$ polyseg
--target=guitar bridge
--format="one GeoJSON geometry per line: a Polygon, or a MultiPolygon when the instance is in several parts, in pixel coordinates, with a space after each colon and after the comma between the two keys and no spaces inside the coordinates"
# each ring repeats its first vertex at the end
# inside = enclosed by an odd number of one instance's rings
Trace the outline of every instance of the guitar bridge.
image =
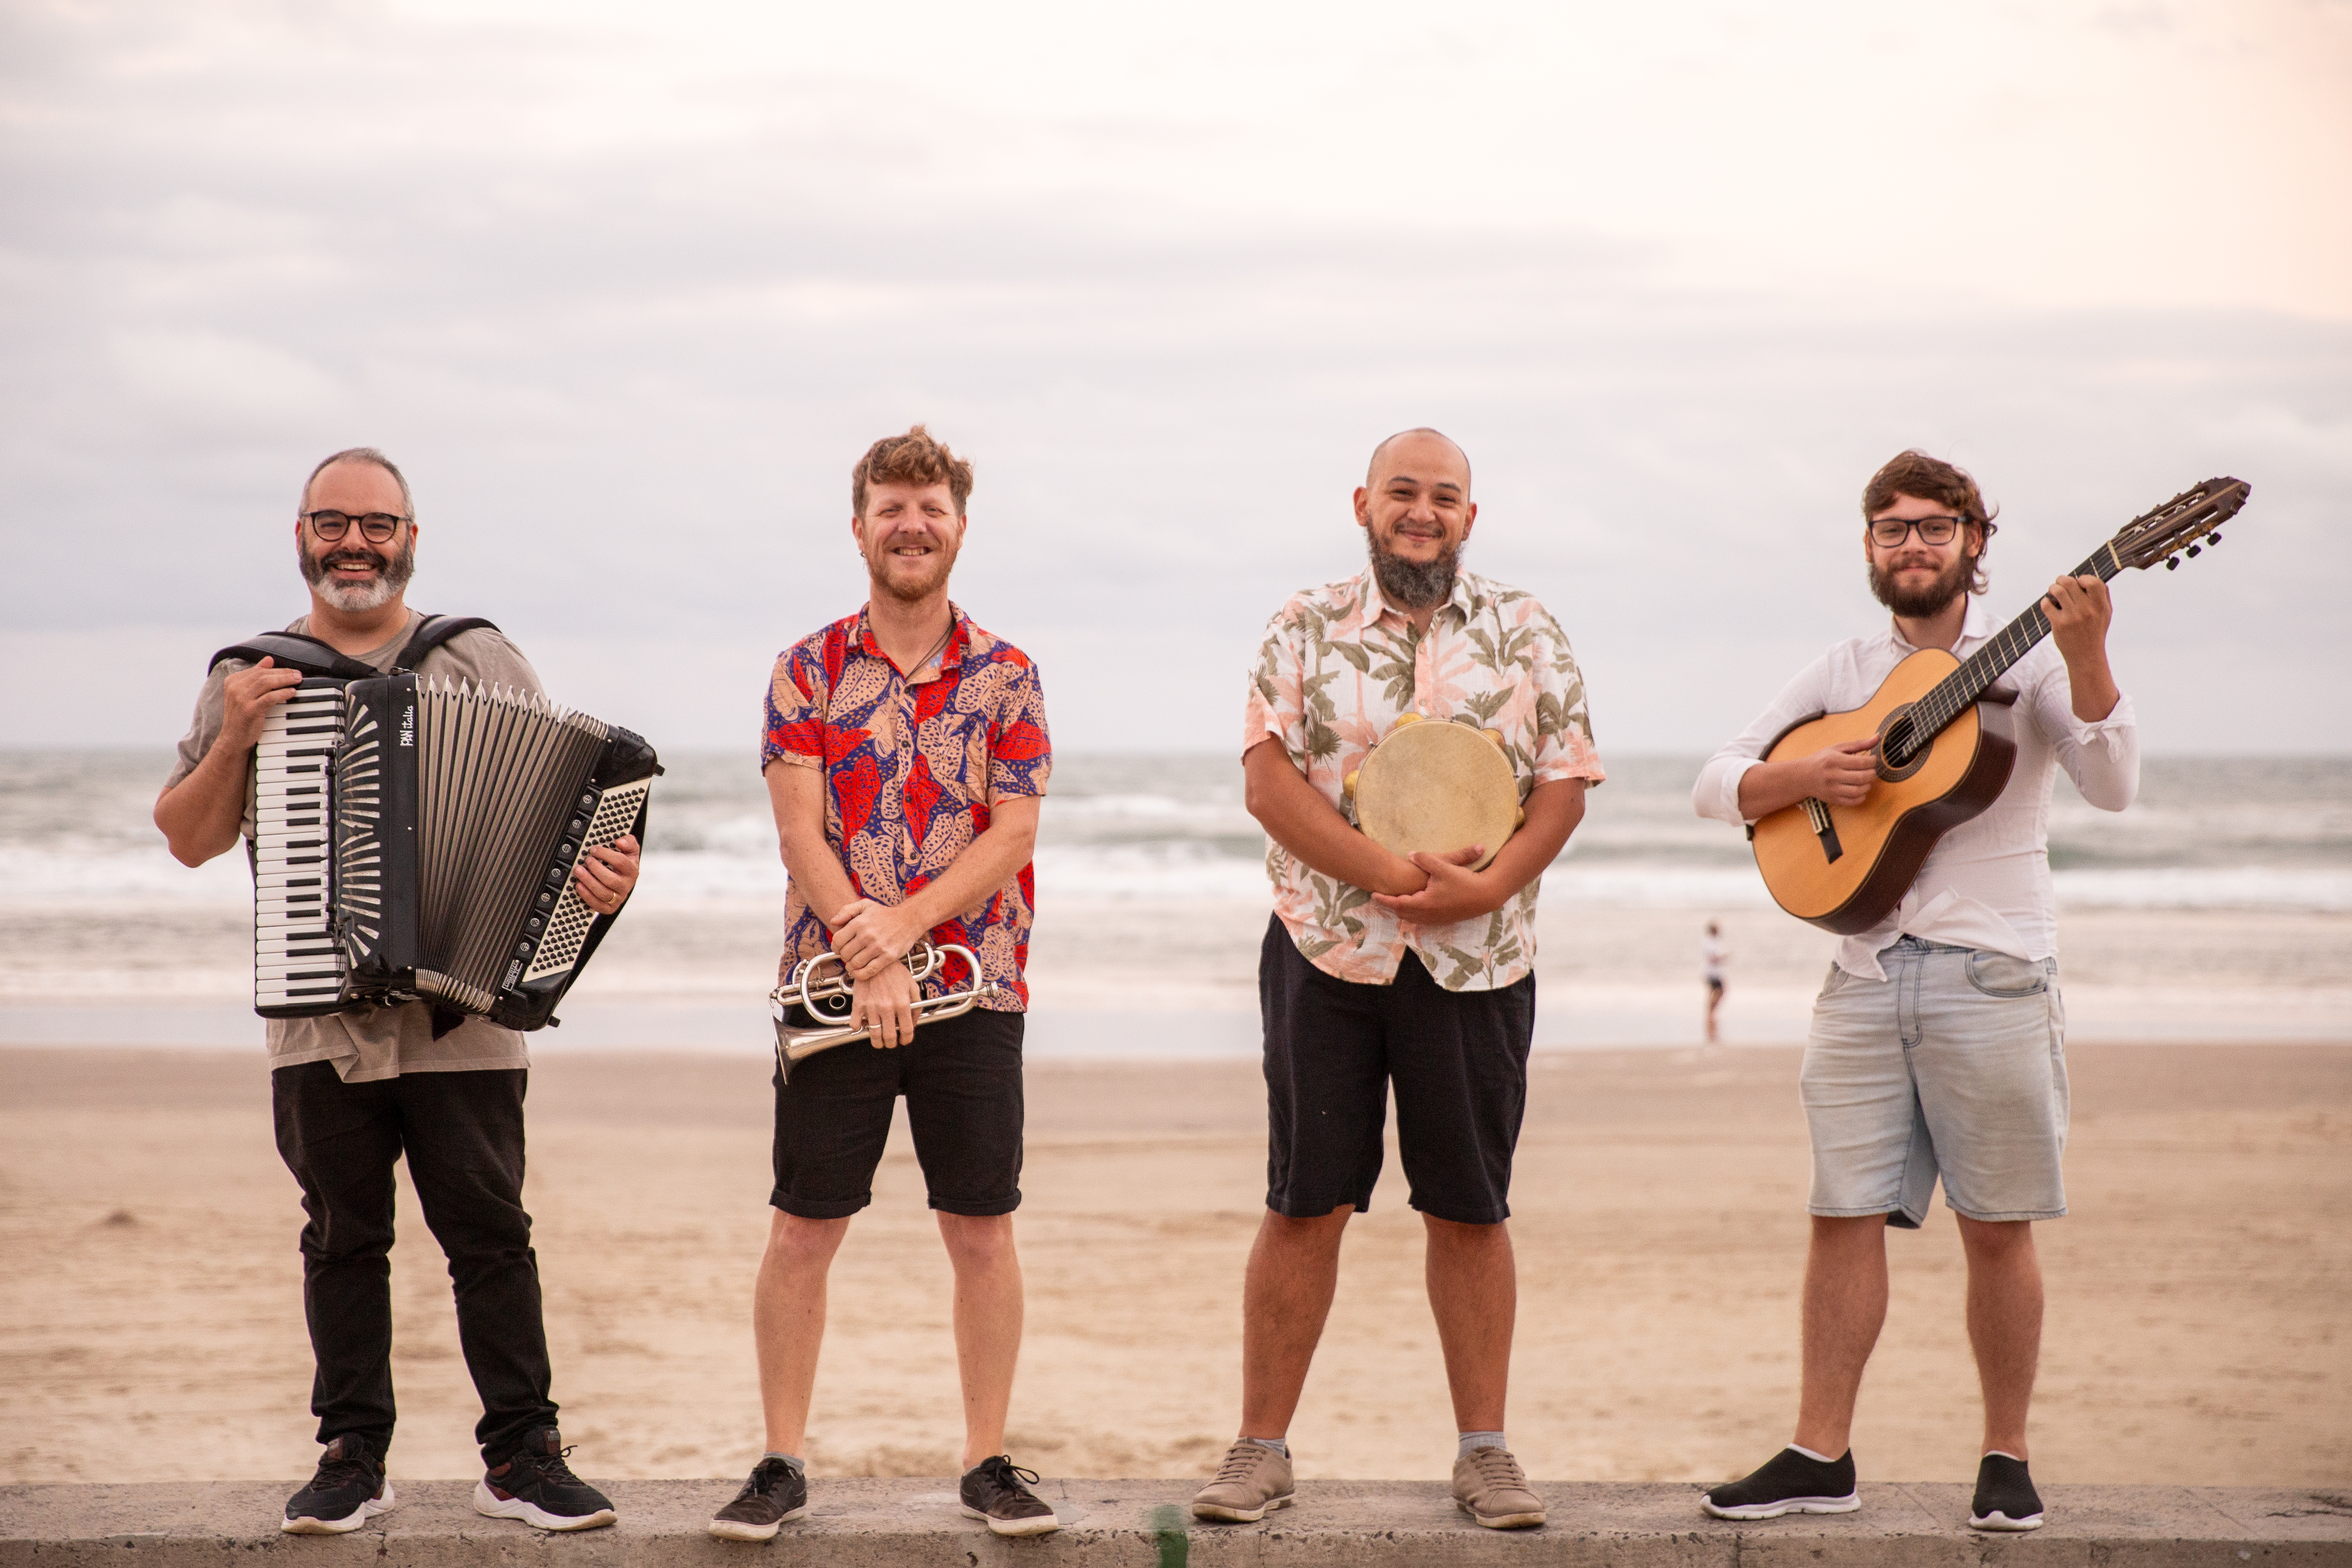
{"type": "Polygon", "coordinates": [[[1843,849],[1828,808],[1824,803],[1815,797],[1805,797],[1801,803],[1811,826],[1822,845],[1827,861],[1833,862],[1842,858],[1843,849]]]}

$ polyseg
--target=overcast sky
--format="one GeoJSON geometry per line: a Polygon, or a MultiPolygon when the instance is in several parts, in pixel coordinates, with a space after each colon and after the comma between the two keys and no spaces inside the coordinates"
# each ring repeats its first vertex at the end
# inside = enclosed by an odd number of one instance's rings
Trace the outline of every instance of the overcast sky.
{"type": "Polygon", "coordinates": [[[1381,436],[1433,423],[1470,451],[1482,512],[1470,562],[1549,602],[1579,648],[1602,752],[1711,749],[1828,641],[1883,624],[1862,583],[1855,496],[1880,461],[1912,444],[1970,467],[2002,508],[1990,606],[2003,620],[2136,512],[2213,473],[2253,482],[2248,515],[2206,559],[2118,584],[2117,666],[2156,751],[2352,751],[2343,594],[2352,552],[2352,0],[1982,5],[1188,4],[1145,12],[1091,5],[128,4],[0,5],[0,522],[9,563],[0,591],[0,737],[16,743],[164,742],[178,734],[210,649],[304,608],[289,536],[299,479],[329,449],[372,442],[408,469],[421,512],[419,607],[489,616],[515,635],[556,694],[674,748],[750,744],[775,650],[863,599],[847,533],[846,469],[869,440],[921,419],[979,465],[958,601],[1041,660],[1056,740],[1071,750],[1231,750],[1243,665],[1285,593],[1360,567],[1348,496],[1381,436]]]}

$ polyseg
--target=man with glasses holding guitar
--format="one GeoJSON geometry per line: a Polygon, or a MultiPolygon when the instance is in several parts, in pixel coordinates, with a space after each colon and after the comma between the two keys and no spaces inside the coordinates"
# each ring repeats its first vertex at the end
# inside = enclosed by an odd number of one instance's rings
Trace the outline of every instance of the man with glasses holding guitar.
{"type": "Polygon", "coordinates": [[[1799,674],[1763,714],[1705,765],[1693,797],[1699,814],[1749,826],[1770,879],[1765,818],[1812,874],[1855,876],[1871,862],[1871,814],[1924,768],[1966,771],[1979,796],[1927,812],[1912,830],[1916,879],[1896,829],[1879,871],[1813,906],[1775,883],[1784,906],[1845,936],[1815,1010],[1801,1080],[1813,1149],[1811,1241],[1803,1296],[1801,1398],[1792,1444],[1745,1479],[1704,1494],[1706,1513],[1740,1521],[1859,1507],[1849,1435],[1863,1373],[1887,1309],[1885,1227],[1918,1228],[1940,1174],[1969,1263],[1968,1324],[1985,1404],[1984,1443],[1969,1523],[1979,1530],[2033,1530],[2043,1517],[2027,1467],[2026,1417],[2038,1360],[2043,1295],[2032,1224],[2066,1213],[2060,1169],[2069,1107],[2045,826],[2055,769],[2063,765],[2087,803],[2111,812],[2129,806],[2137,789],[2138,742],[2132,709],[2111,673],[2105,646],[2112,612],[2102,557],[2055,581],[2036,607],[2050,637],[2037,641],[2035,611],[1997,634],[1978,602],[1993,519],[1969,474],[1918,451],[1903,452],[1873,477],[1863,495],[1867,578],[1892,622],[1875,635],[1842,641],[1799,674]],[[1898,685],[1897,668],[1942,675],[1952,663],[1960,668],[1915,702],[1876,716],[1874,695],[1898,685]],[[1867,709],[1860,734],[1821,744],[1812,730],[1867,709]],[[1968,721],[1932,731],[1939,700],[1968,721]],[[1958,763],[1921,762],[1930,745],[1963,755],[1958,763]]]}

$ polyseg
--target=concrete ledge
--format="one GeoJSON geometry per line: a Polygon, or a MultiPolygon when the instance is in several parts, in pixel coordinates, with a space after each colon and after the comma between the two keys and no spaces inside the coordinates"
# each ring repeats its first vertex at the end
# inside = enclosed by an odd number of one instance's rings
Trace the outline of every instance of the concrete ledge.
{"type": "Polygon", "coordinates": [[[1547,1528],[1507,1532],[1479,1530],[1455,1510],[1442,1482],[1306,1482],[1297,1506],[1258,1525],[1210,1526],[1192,1520],[1186,1507],[1197,1480],[1048,1480],[1036,1489],[1054,1504],[1065,1528],[1039,1541],[1003,1541],[957,1514],[950,1479],[841,1479],[815,1483],[811,1514],[765,1546],[722,1542],[705,1533],[707,1519],[733,1494],[734,1483],[708,1480],[608,1483],[622,1521],[611,1529],[555,1536],[474,1514],[469,1482],[395,1479],[398,1506],[368,1529],[342,1537],[288,1537],[275,1527],[295,1481],[0,1487],[0,1568],[226,1568],[260,1560],[347,1568],[786,1568],[816,1563],[858,1568],[1030,1563],[1131,1568],[1216,1568],[1220,1565],[1609,1564],[1613,1568],[1736,1568],[2020,1564],[2140,1565],[2352,1565],[2352,1490],[2082,1486],[2044,1489],[2051,1523],[2030,1534],[1989,1537],[1965,1529],[1969,1489],[1959,1484],[1865,1485],[1859,1513],[1731,1525],[1701,1515],[1695,1486],[1538,1483],[1551,1512],[1547,1528]]]}

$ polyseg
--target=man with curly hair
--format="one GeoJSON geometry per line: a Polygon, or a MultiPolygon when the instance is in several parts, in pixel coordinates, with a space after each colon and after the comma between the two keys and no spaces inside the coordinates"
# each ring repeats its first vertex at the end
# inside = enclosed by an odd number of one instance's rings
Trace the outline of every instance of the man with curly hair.
{"type": "MultiPolygon", "coordinates": [[[[806,637],[779,657],[768,688],[761,758],[789,878],[781,977],[818,954],[836,953],[853,982],[852,1012],[871,1040],[813,1055],[776,1079],[771,1227],[753,1301],[767,1449],[739,1494],[709,1526],[719,1538],[762,1542],[807,1511],[806,1428],[825,1315],[828,1268],[855,1214],[867,1205],[899,1096],[906,1098],[914,1146],[955,1276],[953,1317],[966,1430],[961,1509],[1001,1535],[1041,1535],[1058,1522],[1004,1451],[1005,1426],[1023,1326],[1024,1289],[1011,1218],[1022,1197],[1024,973],[1034,898],[1031,858],[1052,758],[1037,667],[1011,644],[975,625],[948,596],[949,578],[965,537],[972,468],[919,426],[875,443],[853,468],[851,536],[870,582],[866,607],[806,637]],[[996,991],[971,1012],[917,1026],[908,950],[925,939],[970,949],[996,991]]],[[[950,957],[942,978],[952,988],[972,984],[961,960],[950,957]]]]}
{"type": "MultiPolygon", "coordinates": [[[[2089,805],[2120,812],[2137,794],[2137,725],[2106,661],[2109,592],[2097,575],[2058,577],[2041,603],[2053,632],[2016,661],[1991,693],[2012,703],[2017,757],[1996,803],[1940,839],[1896,909],[1874,929],[1844,939],[1817,1001],[1800,1080],[1812,1144],[1811,1233],[1803,1291],[1801,1395],[1792,1442],[1752,1474],[1704,1494],[1706,1513],[1739,1521],[1859,1508],[1850,1437],[1862,1376],[1887,1310],[1886,1228],[1918,1229],[1938,1178],[1956,1216],[1969,1270],[1967,1321],[1984,1400],[1984,1436],[1969,1524],[1982,1531],[2032,1530],[2044,1516],[2027,1468],[2026,1418],[2038,1358],[2044,1296],[2032,1226],[2066,1213],[2060,1169],[2069,1110],[2046,826],[2055,770],[2063,765],[2089,805]]],[[[1694,789],[1699,815],[1747,825],[1808,798],[1860,806],[1878,782],[1872,742],[1843,742],[1792,760],[1761,760],[1794,722],[1864,706],[1899,662],[1925,647],[1968,658],[1996,635],[1975,598],[1988,587],[1981,563],[1996,526],[1973,478],[1948,463],[1913,449],[1892,458],[1864,488],[1862,542],[1871,591],[1892,614],[1884,630],[1838,643],[1798,675],[1761,715],[1705,765],[1694,789]]]]}

